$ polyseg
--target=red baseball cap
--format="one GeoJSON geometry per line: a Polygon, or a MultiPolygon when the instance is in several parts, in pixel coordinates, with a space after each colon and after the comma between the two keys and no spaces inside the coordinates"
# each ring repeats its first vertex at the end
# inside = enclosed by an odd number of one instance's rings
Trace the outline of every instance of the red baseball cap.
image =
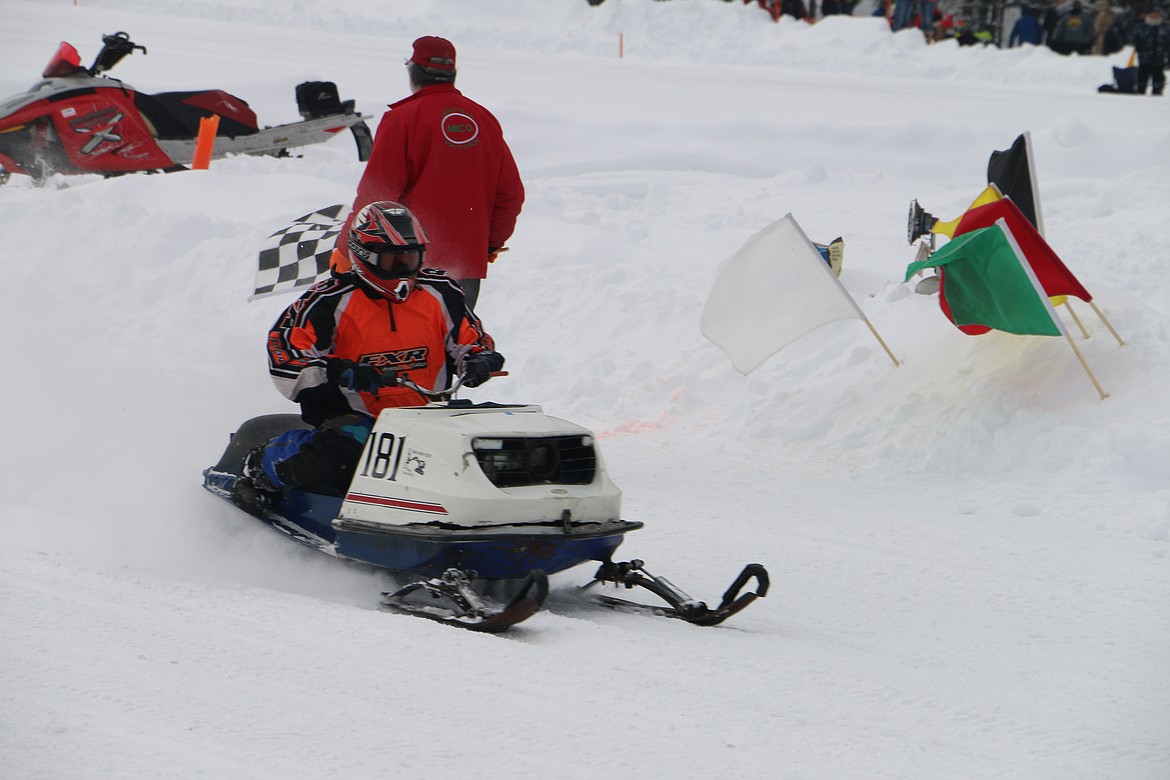
{"type": "Polygon", "coordinates": [[[456,52],[452,43],[448,40],[440,37],[430,36],[425,36],[413,41],[413,51],[410,61],[429,71],[433,71],[443,74],[454,74],[456,70],[455,65],[456,52]]]}

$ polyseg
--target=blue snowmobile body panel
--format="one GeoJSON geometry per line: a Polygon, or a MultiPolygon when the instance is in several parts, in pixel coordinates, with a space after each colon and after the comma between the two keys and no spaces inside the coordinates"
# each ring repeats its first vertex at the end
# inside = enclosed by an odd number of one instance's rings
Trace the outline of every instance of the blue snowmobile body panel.
{"type": "MultiPolygon", "coordinates": [[[[617,526],[567,533],[552,529],[540,529],[532,533],[502,533],[495,529],[446,531],[439,529],[420,531],[361,530],[348,528],[345,521],[336,521],[342,502],[342,498],[297,490],[287,490],[277,501],[271,514],[261,520],[298,542],[336,556],[381,568],[428,577],[437,576],[450,568],[473,570],[483,579],[515,579],[537,569],[550,574],[568,569],[588,561],[609,561],[626,532],[642,527],[642,523],[626,521],[617,526]]],[[[236,476],[208,469],[204,473],[204,488],[228,501],[236,476]]]]}
{"type": "MultiPolygon", "coordinates": [[[[433,578],[452,568],[474,571],[480,579],[520,579],[536,569],[551,575],[589,561],[608,562],[626,532],[643,527],[641,522],[617,520],[572,523],[553,521],[467,526],[442,521],[394,526],[345,516],[342,497],[289,488],[276,497],[270,514],[259,519],[298,542],[331,555],[385,569],[433,578]]],[[[241,469],[247,451],[283,431],[305,426],[296,415],[268,415],[248,421],[236,432],[219,462],[204,471],[204,488],[228,501],[241,469]]]]}

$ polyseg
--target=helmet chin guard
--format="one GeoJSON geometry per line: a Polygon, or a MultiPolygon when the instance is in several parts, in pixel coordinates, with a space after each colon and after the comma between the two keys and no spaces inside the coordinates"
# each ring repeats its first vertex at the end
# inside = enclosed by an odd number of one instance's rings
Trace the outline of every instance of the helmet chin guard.
{"type": "Polygon", "coordinates": [[[390,276],[377,270],[378,255],[372,255],[373,263],[361,260],[353,265],[352,271],[370,290],[394,303],[404,302],[415,288],[418,274],[422,264],[421,259],[413,269],[398,275],[390,276]]]}
{"type": "Polygon", "coordinates": [[[409,296],[415,287],[417,279],[416,277],[410,277],[412,278],[399,280],[392,290],[388,292],[387,296],[391,302],[398,303],[404,302],[409,296]]]}

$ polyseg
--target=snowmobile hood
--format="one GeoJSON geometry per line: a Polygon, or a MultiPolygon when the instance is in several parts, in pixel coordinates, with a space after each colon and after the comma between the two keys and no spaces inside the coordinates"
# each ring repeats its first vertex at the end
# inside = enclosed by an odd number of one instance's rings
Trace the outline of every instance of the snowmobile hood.
{"type": "Polygon", "coordinates": [[[544,414],[539,406],[434,406],[384,409],[373,428],[341,510],[341,519],[391,527],[426,524],[453,529],[539,525],[562,528],[567,524],[617,521],[620,510],[620,490],[610,481],[590,430],[544,414]]]}
{"type": "Polygon", "coordinates": [[[55,95],[81,90],[115,87],[131,92],[135,92],[134,88],[120,81],[102,77],[93,77],[85,74],[75,76],[47,78],[37,82],[25,92],[7,98],[0,103],[0,117],[9,115],[33,103],[50,98],[55,95]]]}

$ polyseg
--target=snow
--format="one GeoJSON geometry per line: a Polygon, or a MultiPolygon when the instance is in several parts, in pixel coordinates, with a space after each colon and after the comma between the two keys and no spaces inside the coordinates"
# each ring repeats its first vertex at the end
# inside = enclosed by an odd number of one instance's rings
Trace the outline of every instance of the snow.
{"type": "MultiPolygon", "coordinates": [[[[216,460],[236,424],[255,414],[296,410],[273,390],[264,366],[264,334],[289,297],[247,302],[261,239],[301,213],[350,199],[362,169],[348,135],[288,159],[235,158],[177,175],[57,179],[41,190],[16,177],[0,189],[5,359],[0,454],[0,776],[18,778],[602,777],[624,771],[645,778],[989,778],[1149,780],[1170,777],[1170,430],[1165,391],[1170,381],[1170,114],[1165,100],[1097,94],[1129,51],[1106,58],[935,45],[866,17],[772,24],[757,7],[711,0],[400,0],[382,5],[340,0],[0,0],[0,96],[27,89],[61,39],[93,59],[101,34],[124,30],[150,50],[121,62],[113,74],[146,91],[223,88],[248,100],[266,125],[295,120],[294,84],[330,79],[368,115],[407,94],[400,62],[417,35],[444,34],[459,47],[460,87],[499,116],[529,191],[511,250],[493,266],[478,308],[512,372],[469,397],[533,404],[596,431],[628,517],[646,522],[619,550],[711,602],[749,560],[770,568],[773,592],[718,629],[615,613],[582,613],[558,602],[505,637],[477,635],[375,609],[385,579],[297,547],[202,490],[199,471],[216,460]],[[1047,237],[1127,343],[1122,348],[1087,305],[1075,308],[1091,338],[1069,329],[1109,398],[1102,400],[1066,341],[994,333],[972,339],[950,327],[930,297],[904,284],[906,207],[913,198],[942,220],[955,218],[983,188],[988,155],[1031,132],[1047,237]],[[860,320],[834,322],[798,339],[744,378],[698,328],[717,269],[752,235],[790,212],[813,241],[845,237],[843,284],[902,363],[896,368],[860,320]]],[[[554,578],[560,591],[592,574],[584,566],[554,578]]],[[[798,305],[800,290],[782,290],[777,305],[798,305]]]]}

